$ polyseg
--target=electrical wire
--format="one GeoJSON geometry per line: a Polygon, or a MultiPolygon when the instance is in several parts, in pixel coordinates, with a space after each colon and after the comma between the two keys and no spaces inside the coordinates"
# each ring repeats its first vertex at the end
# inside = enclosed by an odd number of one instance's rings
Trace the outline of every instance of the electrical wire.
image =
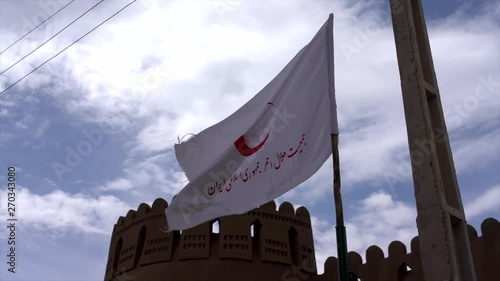
{"type": "Polygon", "coordinates": [[[66,29],[85,15],[103,2],[105,0],[100,0],[100,1],[74,20],[59,31],[54,35],[40,45],[29,53],[24,56],[6,69],[1,72],[0,71],[0,75],[1,75],[19,63],[39,49],[58,35],[66,29]]]}
{"type": "Polygon", "coordinates": [[[50,61],[78,42],[92,32],[98,28],[112,18],[124,10],[132,4],[136,2],[138,0],[133,0],[128,4],[112,15],[98,25],[82,36],[72,43],[56,54],[35,68],[27,74],[19,79],[15,82],[2,91],[0,94],[1,95],[17,84],[24,79],[50,61]]]}
{"type": "Polygon", "coordinates": [[[28,32],[13,43],[7,47],[7,48],[0,52],[0,55],[9,49],[14,45],[24,38],[39,27],[49,20],[72,3],[76,0],[72,0],[53,14],[39,24],[28,32]]]}

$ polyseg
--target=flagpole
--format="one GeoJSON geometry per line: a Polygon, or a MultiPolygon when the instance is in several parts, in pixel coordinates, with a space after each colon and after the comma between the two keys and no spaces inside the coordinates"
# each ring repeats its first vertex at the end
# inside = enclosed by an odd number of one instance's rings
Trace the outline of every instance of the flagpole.
{"type": "Polygon", "coordinates": [[[337,249],[338,258],[339,276],[339,281],[349,281],[349,270],[347,254],[348,255],[346,232],[346,229],[344,223],[343,209],[341,191],[340,166],[338,144],[338,134],[332,134],[331,139],[333,158],[333,175],[334,173],[333,185],[334,197],[336,213],[336,227],[337,249]]]}

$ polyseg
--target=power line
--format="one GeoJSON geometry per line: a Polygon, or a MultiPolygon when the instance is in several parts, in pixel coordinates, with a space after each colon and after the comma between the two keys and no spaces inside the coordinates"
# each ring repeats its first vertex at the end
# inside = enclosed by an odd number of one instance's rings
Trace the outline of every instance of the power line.
{"type": "Polygon", "coordinates": [[[49,20],[54,16],[64,9],[76,0],[72,0],[53,14],[39,24],[24,35],[13,43],[7,47],[7,48],[0,52],[0,55],[9,49],[14,45],[24,38],[39,27],[49,20]]]}
{"type": "Polygon", "coordinates": [[[78,17],[54,35],[40,45],[29,53],[24,56],[6,69],[1,72],[0,71],[0,75],[1,75],[16,65],[27,57],[32,54],[39,49],[58,35],[66,29],[85,15],[93,9],[102,3],[105,0],[100,0],[100,1],[89,9],[84,13],[78,17]]]}
{"type": "Polygon", "coordinates": [[[129,6],[137,1],[138,0],[133,0],[128,4],[102,22],[98,25],[82,36],[72,43],[56,54],[44,62],[24,76],[19,79],[15,82],[2,91],[0,94],[1,95],[14,86],[31,74],[56,57],[62,53],[76,43],[98,28],[112,18],[124,10],[129,6]]]}

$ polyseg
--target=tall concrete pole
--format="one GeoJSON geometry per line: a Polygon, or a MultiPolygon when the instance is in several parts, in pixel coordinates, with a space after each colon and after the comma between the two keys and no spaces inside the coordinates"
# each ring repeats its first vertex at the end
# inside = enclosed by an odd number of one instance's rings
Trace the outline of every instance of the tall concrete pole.
{"type": "Polygon", "coordinates": [[[391,10],[400,75],[413,178],[417,209],[417,225],[425,280],[432,281],[475,281],[476,277],[467,230],[467,225],[452,156],[435,73],[421,1],[417,0],[390,0],[391,10]]]}

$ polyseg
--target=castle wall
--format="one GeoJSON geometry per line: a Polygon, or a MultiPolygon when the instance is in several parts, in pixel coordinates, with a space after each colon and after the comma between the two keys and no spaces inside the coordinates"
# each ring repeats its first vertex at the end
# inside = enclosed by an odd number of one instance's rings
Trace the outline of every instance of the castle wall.
{"type": "MultiPolygon", "coordinates": [[[[366,254],[366,261],[363,262],[362,256],[355,252],[350,252],[348,256],[350,271],[355,273],[363,281],[419,281],[424,280],[423,270],[421,260],[419,238],[416,237],[411,240],[411,252],[407,252],[406,246],[401,241],[393,241],[388,248],[388,255],[386,258],[382,249],[377,246],[372,246],[367,249],[366,254]]],[[[477,232],[473,227],[469,225],[469,239],[471,244],[476,273],[478,281],[487,281],[500,280],[500,223],[495,218],[488,218],[481,223],[482,236],[478,236],[477,232]]],[[[325,263],[325,270],[323,274],[312,278],[306,280],[319,281],[324,281],[331,280],[338,281],[337,258],[330,257],[325,263]]]]}
{"type": "MultiPolygon", "coordinates": [[[[305,280],[312,281],[338,281],[337,259],[333,257],[327,258],[323,275],[317,275],[312,229],[310,216],[306,208],[302,207],[296,209],[288,202],[281,204],[277,211],[274,200],[243,215],[235,215],[218,218],[219,233],[212,233],[213,220],[181,232],[175,231],[167,234],[159,230],[166,225],[165,210],[169,205],[162,199],[157,199],[150,208],[147,204],[141,204],[137,211],[130,210],[125,217],[120,217],[114,227],[110,245],[105,277],[104,281],[129,281],[133,280],[156,281],[220,281],[249,280],[263,281],[270,280],[293,281],[305,280]]],[[[411,241],[410,253],[401,241],[393,241],[388,248],[388,257],[377,245],[367,248],[365,260],[355,251],[348,254],[350,271],[364,281],[373,280],[414,281],[423,279],[423,271],[418,236],[411,241]]],[[[478,236],[475,229],[469,225],[469,235],[478,280],[500,280],[500,223],[491,217],[481,224],[482,236],[478,236]]]]}
{"type": "Polygon", "coordinates": [[[247,276],[248,280],[264,280],[262,276],[280,279],[282,274],[291,266],[309,262],[304,272],[315,274],[316,270],[310,216],[305,208],[298,208],[296,214],[292,205],[286,202],[280,205],[277,211],[274,201],[270,202],[243,215],[226,216],[218,219],[219,225],[219,233],[212,233],[212,222],[207,222],[182,232],[176,231],[167,234],[159,230],[166,225],[165,210],[169,205],[162,199],[157,199],[150,208],[147,204],[141,204],[137,211],[130,210],[125,217],[120,217],[114,227],[106,270],[105,281],[120,280],[133,276],[135,280],[240,280],[242,276],[247,276]],[[208,279],[204,276],[213,276],[208,279]]]}

